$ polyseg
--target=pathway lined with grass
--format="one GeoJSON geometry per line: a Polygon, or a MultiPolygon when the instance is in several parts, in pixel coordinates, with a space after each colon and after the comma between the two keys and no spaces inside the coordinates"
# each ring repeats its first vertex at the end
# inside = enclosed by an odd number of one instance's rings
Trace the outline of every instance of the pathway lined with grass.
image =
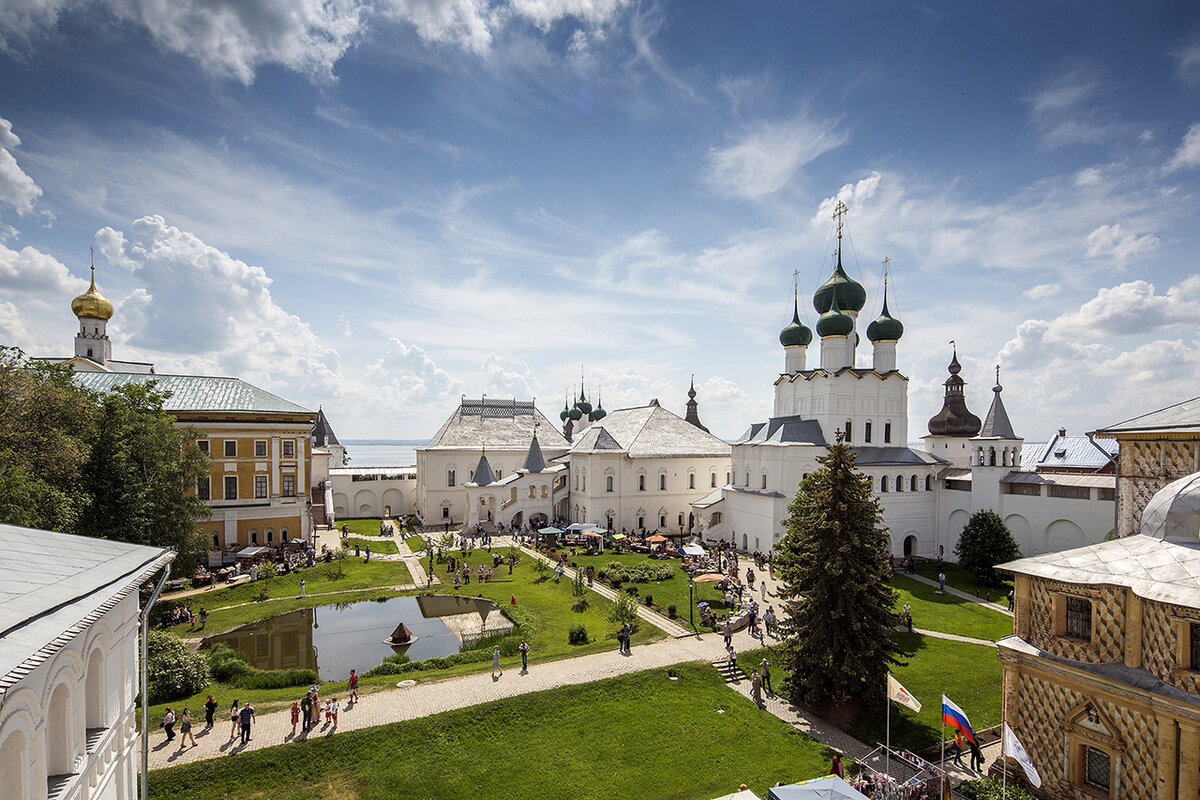
{"type": "MultiPolygon", "coordinates": [[[[944,591],[958,598],[969,601],[1012,617],[1014,613],[1004,605],[986,600],[981,597],[953,587],[948,580],[944,591]]],[[[938,587],[938,581],[924,576],[918,573],[909,574],[896,572],[896,574],[924,583],[935,588],[938,587]]],[[[1001,592],[1001,588],[997,588],[996,592],[1001,592]]]]}

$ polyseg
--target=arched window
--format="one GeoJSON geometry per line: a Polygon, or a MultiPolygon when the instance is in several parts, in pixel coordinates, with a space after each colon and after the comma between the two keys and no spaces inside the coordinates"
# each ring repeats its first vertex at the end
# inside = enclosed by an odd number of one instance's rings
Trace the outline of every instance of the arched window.
{"type": "Polygon", "coordinates": [[[581,475],[581,485],[582,483],[581,489],[586,492],[586,473],[585,473],[581,475]]]}
{"type": "Polygon", "coordinates": [[[659,474],[659,491],[666,491],[666,474],[659,474]]]}
{"type": "Polygon", "coordinates": [[[85,727],[91,729],[108,728],[107,701],[104,652],[98,647],[92,651],[88,661],[85,688],[85,707],[86,714],[85,727]]]}
{"type": "Polygon", "coordinates": [[[638,491],[645,491],[645,476],[646,475],[642,474],[638,476],[638,491]]]}
{"type": "Polygon", "coordinates": [[[258,545],[258,532],[252,529],[250,532],[250,545],[258,545]]]}
{"type": "Polygon", "coordinates": [[[895,491],[899,492],[903,492],[903,479],[901,475],[897,475],[895,481],[895,491]]]}
{"type": "Polygon", "coordinates": [[[746,470],[745,475],[745,479],[744,484],[747,489],[750,485],[750,472],[746,470]]]}
{"type": "Polygon", "coordinates": [[[881,476],[880,481],[880,492],[885,494],[888,490],[888,480],[887,476],[881,476]]]}
{"type": "Polygon", "coordinates": [[[725,482],[727,485],[731,484],[731,474],[732,473],[728,472],[726,474],[726,478],[725,482]]]}
{"type": "Polygon", "coordinates": [[[30,793],[26,787],[28,768],[28,741],[21,730],[13,730],[0,744],[0,775],[4,776],[6,790],[12,792],[12,796],[22,798],[29,797],[30,793]]]}
{"type": "Polygon", "coordinates": [[[610,493],[614,491],[614,480],[612,476],[606,476],[605,482],[606,488],[606,492],[610,493]]]}
{"type": "Polygon", "coordinates": [[[767,487],[768,478],[767,473],[763,472],[761,476],[761,489],[766,491],[767,487]]]}
{"type": "Polygon", "coordinates": [[[456,486],[456,477],[454,468],[447,471],[447,487],[452,488],[456,486]]]}
{"type": "Polygon", "coordinates": [[[712,472],[710,475],[710,488],[716,488],[716,472],[712,472]]]}
{"type": "Polygon", "coordinates": [[[220,549],[220,545],[219,534],[214,531],[212,534],[213,550],[220,549]]]}
{"type": "Polygon", "coordinates": [[[66,684],[61,684],[53,691],[46,720],[46,767],[48,776],[68,775],[73,774],[76,749],[70,722],[70,691],[66,684]]]}
{"type": "Polygon", "coordinates": [[[689,473],[688,478],[688,489],[695,489],[695,473],[689,473]]]}
{"type": "Polygon", "coordinates": [[[910,477],[910,491],[914,492],[918,491],[918,478],[915,474],[910,477]]]}
{"type": "Polygon", "coordinates": [[[926,476],[925,481],[925,491],[932,491],[932,476],[926,476]]]}
{"type": "Polygon", "coordinates": [[[274,531],[271,529],[266,529],[266,544],[269,546],[273,545],[274,541],[274,531]]]}
{"type": "Polygon", "coordinates": [[[289,531],[284,527],[281,531],[281,541],[285,543],[289,540],[289,531]]]}
{"type": "Polygon", "coordinates": [[[884,443],[891,443],[892,424],[889,420],[889,422],[885,422],[884,435],[884,443]]]}
{"type": "Polygon", "coordinates": [[[852,420],[847,420],[844,427],[845,435],[845,440],[848,442],[852,440],[852,420]]]}
{"type": "Polygon", "coordinates": [[[864,425],[864,442],[870,443],[872,438],[872,421],[867,421],[864,425]]]}

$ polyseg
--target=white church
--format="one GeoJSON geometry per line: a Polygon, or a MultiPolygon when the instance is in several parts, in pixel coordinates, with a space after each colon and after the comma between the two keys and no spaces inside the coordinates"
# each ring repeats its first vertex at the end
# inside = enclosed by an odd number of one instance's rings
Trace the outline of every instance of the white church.
{"type": "Polygon", "coordinates": [[[785,369],[774,380],[774,413],[767,421],[753,423],[732,446],[732,480],[693,504],[706,540],[725,540],[748,551],[772,549],[784,533],[784,521],[801,479],[819,466],[817,459],[840,430],[856,453],[858,468],[872,479],[890,534],[894,556],[951,556],[957,539],[972,512],[987,509],[998,512],[1027,556],[1091,544],[1113,535],[1116,442],[1067,437],[1064,430],[1053,441],[1053,455],[1039,447],[1022,470],[1024,440],[1014,432],[1002,399],[998,372],[990,408],[983,423],[968,408],[956,350],[951,354],[943,408],[929,422],[922,450],[908,446],[908,378],[898,368],[898,348],[905,326],[889,311],[886,278],[881,313],[864,331],[872,349],[870,366],[857,363],[859,318],[868,294],[842,267],[840,221],[836,262],[832,276],[813,294],[820,363],[807,364],[814,333],[801,321],[797,296],[793,318],[780,333],[785,369]]]}

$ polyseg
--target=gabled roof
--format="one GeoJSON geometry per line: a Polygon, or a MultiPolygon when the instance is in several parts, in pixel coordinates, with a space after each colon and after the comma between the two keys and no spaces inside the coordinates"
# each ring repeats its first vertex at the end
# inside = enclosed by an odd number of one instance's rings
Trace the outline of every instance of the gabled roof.
{"type": "Polygon", "coordinates": [[[852,448],[857,455],[857,466],[892,466],[936,465],[947,463],[944,459],[927,452],[906,447],[882,447],[856,446],[852,448]]]}
{"type": "Polygon", "coordinates": [[[632,458],[668,457],[677,456],[728,457],[731,451],[728,443],[698,428],[677,415],[655,404],[611,412],[602,420],[591,425],[580,436],[571,450],[572,455],[596,452],[624,451],[632,458]]]}
{"type": "MultiPolygon", "coordinates": [[[[1112,462],[1084,436],[1069,436],[1056,434],[1053,438],[1044,444],[1024,451],[1021,461],[1021,469],[1054,468],[1089,469],[1099,470],[1108,466],[1112,462]]],[[[1118,451],[1117,439],[1095,437],[1095,443],[1116,458],[1118,451]]]]}
{"type": "Polygon", "coordinates": [[[481,457],[473,473],[471,482],[477,486],[486,486],[496,481],[495,475],[484,453],[481,457]]]}
{"type": "Polygon", "coordinates": [[[536,434],[531,439],[530,447],[522,469],[532,473],[541,473],[545,468],[545,462],[536,434]]]}
{"type": "Polygon", "coordinates": [[[76,372],[72,377],[79,386],[101,393],[108,393],[120,386],[155,381],[159,390],[172,394],[164,403],[164,409],[169,412],[189,412],[210,411],[313,414],[310,410],[237,378],[228,377],[109,372],[76,372]]]}
{"type": "Polygon", "coordinates": [[[534,432],[535,422],[542,447],[552,451],[567,451],[571,446],[551,422],[537,409],[532,401],[505,400],[488,398],[480,399],[464,398],[432,438],[417,450],[440,449],[483,449],[526,452],[534,432]]]}
{"type": "Polygon", "coordinates": [[[981,438],[995,438],[1011,440],[1020,438],[1015,433],[1003,403],[1000,388],[998,384],[993,388],[994,394],[993,401],[985,420],[977,436],[981,438]]]}
{"type": "Polygon", "coordinates": [[[1100,429],[1094,433],[1107,436],[1140,432],[1171,431],[1200,431],[1200,396],[1189,400],[1100,429]]]}
{"type": "Polygon", "coordinates": [[[317,418],[312,431],[312,435],[316,446],[323,447],[330,445],[334,445],[341,446],[329,423],[324,413],[322,408],[318,408],[317,418]]]}
{"type": "Polygon", "coordinates": [[[77,356],[67,357],[41,357],[34,359],[56,364],[67,363],[82,363],[90,366],[95,371],[146,373],[150,374],[154,373],[154,364],[147,362],[137,362],[113,360],[108,360],[102,364],[85,356],[77,356]]]}
{"type": "Polygon", "coordinates": [[[0,584],[0,703],[6,690],[32,669],[49,658],[125,596],[134,591],[175,557],[171,550],[0,524],[0,568],[5,578],[0,584]]]}
{"type": "Polygon", "coordinates": [[[823,446],[827,444],[818,421],[797,416],[771,418],[765,423],[754,423],[734,444],[772,444],[776,445],[801,444],[823,446]]]}

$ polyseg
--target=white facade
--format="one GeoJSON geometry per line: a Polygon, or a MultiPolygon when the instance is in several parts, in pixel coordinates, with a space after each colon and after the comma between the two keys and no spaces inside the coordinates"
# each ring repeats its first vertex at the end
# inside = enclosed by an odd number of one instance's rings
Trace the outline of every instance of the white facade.
{"type": "Polygon", "coordinates": [[[0,775],[4,800],[41,800],[51,797],[67,800],[135,800],[138,794],[139,737],[135,729],[135,698],[138,693],[139,649],[138,588],[174,557],[169,551],[0,525],[0,539],[11,562],[3,565],[7,585],[0,589],[0,627],[7,631],[0,643],[0,775]],[[66,563],[28,563],[36,550],[50,551],[44,558],[66,563]]]}
{"type": "Polygon", "coordinates": [[[820,368],[806,368],[811,333],[796,316],[781,334],[785,371],[774,380],[773,416],[766,422],[753,424],[733,446],[730,479],[717,491],[692,504],[707,541],[726,540],[747,551],[773,549],[785,531],[783,524],[803,476],[819,467],[818,459],[840,431],[856,452],[859,469],[869,477],[880,502],[895,556],[951,557],[961,530],[973,512],[989,508],[1002,515],[1026,556],[1099,542],[1112,534],[1115,478],[1111,475],[1054,475],[1019,471],[1023,440],[1012,432],[997,383],[990,413],[983,424],[965,409],[957,357],[951,363],[945,408],[935,434],[926,435],[923,451],[908,447],[908,378],[897,370],[898,340],[904,327],[886,311],[865,331],[872,347],[872,367],[857,367],[853,343],[858,340],[858,313],[865,301],[865,291],[841,270],[840,258],[833,277],[819,289],[813,303],[819,313],[820,368]]]}
{"type": "Polygon", "coordinates": [[[416,507],[417,489],[417,473],[415,467],[383,467],[375,468],[331,467],[329,478],[334,518],[377,517],[397,517],[413,513],[416,507]]]}

